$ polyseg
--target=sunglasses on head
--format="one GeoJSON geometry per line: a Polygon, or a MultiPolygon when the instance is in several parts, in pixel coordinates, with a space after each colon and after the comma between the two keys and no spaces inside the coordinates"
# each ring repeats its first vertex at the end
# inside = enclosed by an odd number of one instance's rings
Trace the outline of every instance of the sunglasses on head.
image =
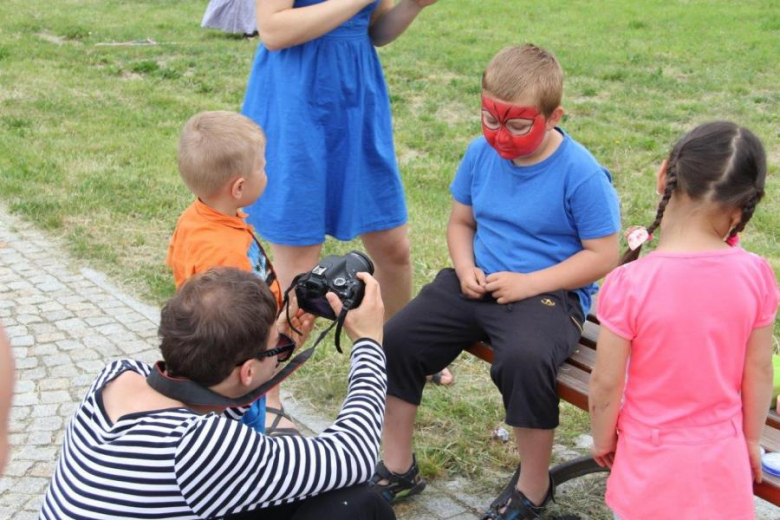
{"type": "MultiPolygon", "coordinates": [[[[277,356],[277,362],[283,362],[288,361],[296,346],[295,341],[284,333],[278,333],[277,345],[274,348],[268,349],[252,357],[255,359],[261,360],[268,357],[277,356]]],[[[247,360],[237,363],[236,366],[242,366],[247,360]]]]}

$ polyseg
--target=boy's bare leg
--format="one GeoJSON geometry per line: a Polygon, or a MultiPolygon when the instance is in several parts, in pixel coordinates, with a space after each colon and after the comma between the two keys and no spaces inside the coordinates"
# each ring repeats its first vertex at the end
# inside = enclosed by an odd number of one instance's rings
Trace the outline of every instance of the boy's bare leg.
{"type": "Polygon", "coordinates": [[[408,226],[404,224],[392,229],[364,234],[361,238],[364,245],[376,268],[374,276],[379,283],[385,308],[385,320],[389,319],[410,301],[412,290],[412,266],[410,256],[410,243],[408,237],[408,226]]]}
{"type": "MultiPolygon", "coordinates": [[[[414,422],[416,416],[417,406],[392,396],[387,396],[384,426],[384,448],[383,461],[388,470],[394,473],[403,474],[412,466],[412,442],[414,422]]],[[[381,481],[379,485],[385,485],[387,481],[381,481]]]]}
{"type": "MultiPolygon", "coordinates": [[[[392,396],[387,395],[387,405],[385,409],[384,452],[382,458],[387,468],[394,473],[406,473],[412,465],[412,435],[414,431],[414,419],[417,415],[417,406],[392,396]]],[[[380,484],[385,485],[387,481],[381,481],[380,484]]]]}
{"type": "MultiPolygon", "coordinates": [[[[297,274],[311,270],[318,262],[322,244],[307,246],[292,246],[280,245],[271,243],[271,249],[273,257],[272,262],[282,290],[284,293],[297,274]]],[[[281,409],[280,389],[278,385],[267,394],[266,407],[281,409]]],[[[283,417],[277,425],[278,428],[289,428],[296,426],[283,417]]],[[[266,429],[270,426],[277,417],[272,413],[266,413],[266,429]]]]}
{"type": "Polygon", "coordinates": [[[521,462],[521,471],[516,488],[520,491],[535,504],[541,504],[546,496],[549,484],[549,468],[551,459],[554,436],[554,430],[532,429],[515,427],[514,431],[521,462]]]}

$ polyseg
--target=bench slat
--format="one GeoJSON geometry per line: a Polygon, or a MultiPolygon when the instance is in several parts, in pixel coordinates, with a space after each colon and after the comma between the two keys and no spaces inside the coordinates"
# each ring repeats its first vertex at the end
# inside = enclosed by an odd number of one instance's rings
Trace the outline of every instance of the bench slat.
{"type": "Polygon", "coordinates": [[[769,413],[766,424],[771,427],[776,429],[780,429],[780,415],[773,408],[769,413]]]}
{"type": "Polygon", "coordinates": [[[591,373],[595,365],[596,357],[596,351],[592,348],[586,345],[580,344],[577,349],[567,361],[572,364],[589,373],[591,373]]]}
{"type": "Polygon", "coordinates": [[[583,332],[580,341],[591,348],[595,348],[599,333],[599,325],[590,321],[586,321],[583,327],[583,332]]]}
{"type": "Polygon", "coordinates": [[[769,475],[765,472],[763,474],[763,480],[761,484],[754,484],[754,493],[755,495],[776,505],[780,504],[780,478],[769,475]]]}
{"type": "Polygon", "coordinates": [[[557,389],[559,397],[585,411],[588,411],[588,389],[590,374],[571,364],[565,363],[560,369],[558,375],[558,384],[557,389]]]}

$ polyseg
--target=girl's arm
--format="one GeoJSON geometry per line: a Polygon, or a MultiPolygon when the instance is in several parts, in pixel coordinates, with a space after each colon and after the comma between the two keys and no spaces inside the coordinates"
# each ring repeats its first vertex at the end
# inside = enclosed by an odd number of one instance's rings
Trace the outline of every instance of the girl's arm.
{"type": "Polygon", "coordinates": [[[589,410],[592,426],[593,445],[592,452],[594,458],[601,467],[611,467],[617,442],[616,428],[625,382],[626,368],[630,351],[630,342],[614,333],[602,325],[598,339],[597,357],[595,366],[591,374],[589,394],[589,410]]]}
{"type": "Polygon", "coordinates": [[[422,10],[424,8],[435,3],[438,0],[402,0],[394,6],[393,0],[382,0],[379,6],[373,14],[369,33],[375,46],[381,46],[389,44],[404,32],[422,10]]]}
{"type": "Polygon", "coordinates": [[[773,380],[772,349],[772,338],[773,326],[769,325],[761,328],[754,329],[748,341],[741,391],[743,407],[743,429],[748,447],[753,475],[756,482],[760,483],[762,479],[762,473],[760,455],[760,441],[767,415],[771,403],[773,380]]]}
{"type": "Polygon", "coordinates": [[[337,27],[352,17],[365,7],[373,2],[373,0],[330,0],[317,4],[301,8],[293,8],[294,0],[256,0],[256,14],[258,30],[261,40],[268,50],[277,50],[301,44],[319,37],[337,27]]]}
{"type": "Polygon", "coordinates": [[[473,242],[476,229],[476,223],[474,219],[472,207],[461,203],[453,200],[453,204],[447,230],[447,239],[449,252],[463,292],[468,298],[479,299],[486,293],[485,285],[486,281],[484,272],[475,265],[473,242]]]}

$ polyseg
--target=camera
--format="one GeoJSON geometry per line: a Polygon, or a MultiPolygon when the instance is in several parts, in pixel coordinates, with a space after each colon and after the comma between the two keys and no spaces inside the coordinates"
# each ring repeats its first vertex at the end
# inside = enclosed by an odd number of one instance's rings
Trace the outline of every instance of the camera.
{"type": "Polygon", "coordinates": [[[357,251],[353,251],[343,256],[328,256],[324,258],[309,272],[298,276],[294,282],[296,295],[299,308],[311,314],[333,320],[338,319],[325,296],[329,291],[334,292],[339,298],[346,309],[357,308],[360,304],[364,296],[365,284],[356,275],[360,272],[367,272],[372,275],[375,267],[369,257],[357,251]]]}

